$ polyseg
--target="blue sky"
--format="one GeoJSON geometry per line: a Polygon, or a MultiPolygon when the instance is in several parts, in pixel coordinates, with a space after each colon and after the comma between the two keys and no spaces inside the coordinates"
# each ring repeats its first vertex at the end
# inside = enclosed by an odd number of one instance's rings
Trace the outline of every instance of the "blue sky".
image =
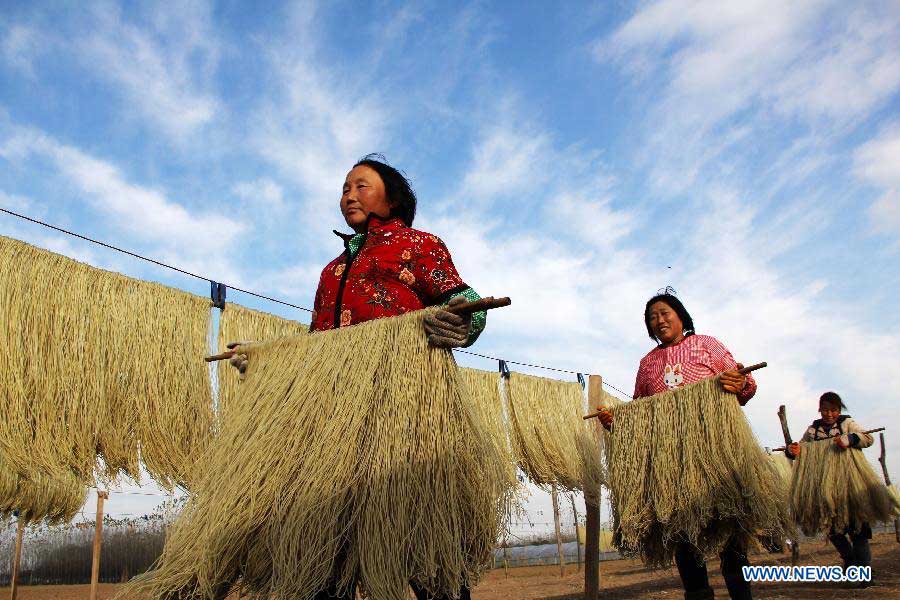
{"type": "MultiPolygon", "coordinates": [[[[344,227],[337,206],[344,174],[365,153],[380,151],[410,176],[421,200],[416,225],[445,239],[464,278],[484,295],[510,295],[514,305],[492,313],[476,352],[598,374],[630,393],[639,359],[652,347],[642,323],[643,303],[661,287],[673,285],[693,315],[699,331],[719,337],[743,363],[769,361],[747,412],[762,443],[774,445],[781,439],[775,409],[786,402],[795,435],[814,417],[818,395],[829,388],[841,392],[855,417],[866,426],[888,426],[889,465],[898,479],[900,441],[894,407],[900,343],[896,310],[900,273],[900,2],[693,2],[666,0],[637,3],[387,3],[192,3],[158,5],[3,3],[0,7],[0,204],[229,283],[310,306],[321,268],[342,249],[330,230],[344,227]]],[[[1,232],[94,264],[206,295],[207,285],[3,216],[1,232]]],[[[232,293],[228,299],[306,321],[307,316],[232,293]]],[[[462,364],[490,370],[496,365],[464,356],[462,364]]]]}

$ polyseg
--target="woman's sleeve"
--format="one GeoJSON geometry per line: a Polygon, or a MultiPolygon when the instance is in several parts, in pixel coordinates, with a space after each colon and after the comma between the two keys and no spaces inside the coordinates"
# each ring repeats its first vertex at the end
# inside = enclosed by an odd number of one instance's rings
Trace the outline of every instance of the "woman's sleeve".
{"type": "Polygon", "coordinates": [[[847,437],[851,446],[859,449],[870,447],[874,442],[874,437],[870,434],[864,433],[865,430],[851,418],[847,418],[844,422],[847,437]]]}
{"type": "MultiPolygon", "coordinates": [[[[714,369],[719,373],[737,368],[737,363],[731,353],[721,342],[714,338],[709,338],[710,342],[709,350],[712,360],[714,369]]],[[[743,406],[756,394],[757,386],[752,374],[748,373],[743,388],[736,394],[740,404],[743,406]]]]}
{"type": "MultiPolygon", "coordinates": [[[[426,306],[444,305],[452,298],[462,296],[469,301],[475,301],[481,298],[477,292],[463,281],[454,264],[449,251],[443,241],[436,236],[428,235],[414,259],[414,272],[417,278],[413,287],[426,306]]],[[[470,332],[465,347],[471,346],[486,326],[486,311],[473,312],[470,332]]]]}
{"type": "Polygon", "coordinates": [[[322,295],[324,274],[325,270],[323,270],[323,274],[320,276],[320,280],[315,294],[313,306],[313,311],[311,315],[311,319],[308,331],[310,333],[316,331],[317,318],[322,308],[322,295]]]}

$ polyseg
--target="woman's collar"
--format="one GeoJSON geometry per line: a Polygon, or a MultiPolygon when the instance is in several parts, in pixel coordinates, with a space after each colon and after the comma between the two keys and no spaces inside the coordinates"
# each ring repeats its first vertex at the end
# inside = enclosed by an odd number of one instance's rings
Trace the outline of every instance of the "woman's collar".
{"type": "MultiPolygon", "coordinates": [[[[405,224],[400,217],[391,214],[386,217],[383,217],[373,212],[368,214],[365,225],[365,231],[369,233],[386,229],[395,229],[401,227],[405,227],[405,224]]],[[[345,241],[350,240],[361,232],[356,232],[348,234],[333,230],[334,233],[345,241]]]]}

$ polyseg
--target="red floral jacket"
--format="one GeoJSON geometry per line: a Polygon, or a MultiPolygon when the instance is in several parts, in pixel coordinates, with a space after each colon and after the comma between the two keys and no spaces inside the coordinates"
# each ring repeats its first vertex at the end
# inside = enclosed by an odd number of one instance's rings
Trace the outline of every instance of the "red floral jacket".
{"type": "MultiPolygon", "coordinates": [[[[370,214],[366,233],[348,235],[334,232],[344,240],[345,251],[326,266],[322,272],[316,294],[310,331],[321,331],[386,317],[395,316],[426,307],[443,304],[461,294],[471,301],[480,298],[461,278],[444,243],[436,236],[406,226],[400,218],[381,218],[374,214],[370,214]]],[[[473,314],[472,332],[466,345],[473,343],[485,325],[485,312],[473,314]]]]}

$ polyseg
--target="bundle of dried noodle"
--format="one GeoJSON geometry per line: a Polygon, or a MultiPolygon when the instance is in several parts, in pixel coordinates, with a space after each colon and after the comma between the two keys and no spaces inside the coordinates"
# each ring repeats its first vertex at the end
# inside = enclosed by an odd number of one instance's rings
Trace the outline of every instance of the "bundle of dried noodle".
{"type": "MultiPolygon", "coordinates": [[[[263,342],[286,336],[304,334],[308,331],[308,325],[229,303],[222,312],[219,320],[218,341],[219,352],[225,352],[227,344],[232,342],[247,341],[263,342]]],[[[218,388],[218,410],[221,420],[225,420],[224,414],[232,404],[240,384],[238,372],[226,361],[219,361],[217,370],[218,388]]]]}
{"type": "Polygon", "coordinates": [[[457,593],[461,584],[474,582],[490,558],[500,527],[508,466],[489,435],[490,426],[462,393],[456,366],[449,352],[428,347],[421,327],[426,310],[321,333],[288,337],[246,348],[251,364],[237,400],[240,410],[230,411],[218,438],[203,459],[197,491],[173,527],[157,568],[132,586],[155,597],[217,598],[241,577],[243,590],[283,598],[308,598],[332,584],[346,591],[355,579],[372,598],[406,600],[410,579],[434,593],[457,593]]]}
{"type": "Polygon", "coordinates": [[[515,481],[514,463],[502,398],[500,392],[500,378],[499,373],[469,368],[459,368],[458,372],[465,397],[469,398],[473,408],[481,412],[482,418],[488,429],[488,437],[497,448],[496,452],[509,466],[509,476],[515,481]]]}
{"type": "Polygon", "coordinates": [[[783,483],[784,488],[789,491],[790,487],[790,483],[793,476],[792,465],[792,461],[786,457],[782,452],[776,452],[769,455],[769,459],[774,467],[783,483]]]}
{"type": "Polygon", "coordinates": [[[214,426],[208,373],[200,358],[206,353],[209,301],[158,284],[134,280],[115,273],[104,271],[9,238],[0,237],[0,346],[4,349],[5,363],[0,372],[0,412],[5,416],[0,426],[0,448],[13,470],[24,473],[36,467],[49,475],[74,471],[80,479],[93,477],[99,453],[108,478],[124,472],[137,480],[139,473],[139,454],[149,473],[164,486],[188,483],[194,460],[206,447],[214,426]]]}
{"type": "Polygon", "coordinates": [[[659,566],[670,563],[676,543],[683,541],[693,545],[702,555],[720,551],[733,535],[748,547],[755,546],[758,536],[783,540],[789,524],[786,503],[779,496],[780,479],[755,438],[736,398],[722,391],[715,377],[685,387],[612,407],[614,422],[611,438],[609,483],[617,528],[617,546],[627,553],[639,553],[648,565],[659,566]]]}
{"type": "Polygon", "coordinates": [[[13,471],[4,461],[0,460],[0,518],[7,519],[15,510],[30,523],[46,520],[51,524],[66,523],[74,517],[84,504],[87,493],[87,485],[72,473],[59,473],[52,477],[43,474],[39,471],[33,471],[30,477],[21,476],[13,471]]]}
{"type": "Polygon", "coordinates": [[[878,476],[860,449],[842,450],[836,446],[833,439],[801,442],[801,451],[795,462],[791,491],[791,507],[797,523],[805,534],[812,535],[833,528],[840,532],[848,528],[858,529],[863,522],[873,523],[891,520],[900,514],[900,503],[878,476]]]}
{"type": "Polygon", "coordinates": [[[519,466],[533,482],[539,485],[554,485],[567,490],[598,489],[603,477],[598,433],[594,424],[582,418],[586,409],[583,390],[579,384],[515,373],[505,383],[505,388],[513,451],[519,466]]]}
{"type": "MultiPolygon", "coordinates": [[[[608,481],[610,467],[611,445],[612,442],[611,433],[602,427],[598,421],[590,421],[594,423],[595,428],[599,430],[599,437],[600,453],[602,461],[603,477],[602,483],[606,484],[608,481]]],[[[592,412],[601,408],[609,410],[623,403],[621,399],[611,395],[601,388],[600,395],[600,400],[596,406],[590,406],[589,409],[592,412]]]]}

